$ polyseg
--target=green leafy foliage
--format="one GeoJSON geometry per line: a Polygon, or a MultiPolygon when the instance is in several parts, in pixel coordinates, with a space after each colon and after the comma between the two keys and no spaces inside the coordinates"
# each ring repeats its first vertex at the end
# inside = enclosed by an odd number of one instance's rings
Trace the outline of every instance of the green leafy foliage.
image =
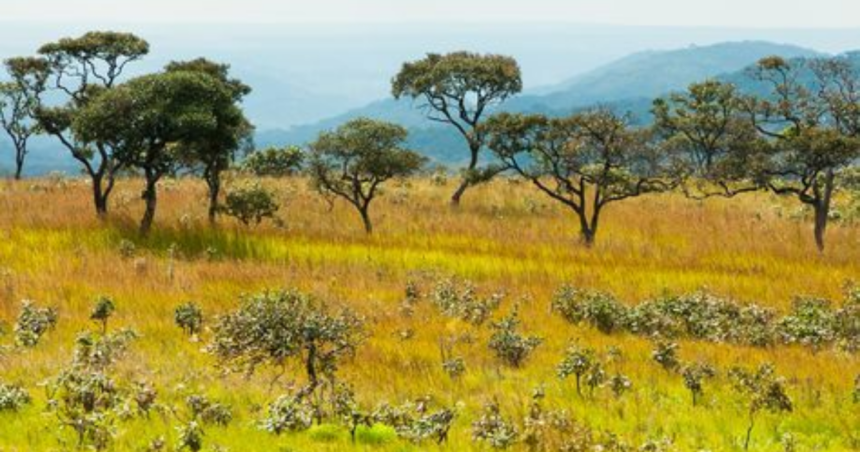
{"type": "Polygon", "coordinates": [[[749,421],[743,448],[748,450],[752,432],[758,414],[763,411],[774,413],[789,412],[793,411],[793,404],[786,392],[783,379],[776,375],[774,367],[769,364],[764,364],[754,371],[736,367],[730,369],[729,376],[735,389],[742,397],[748,409],[749,421]]]}
{"type": "Polygon", "coordinates": [[[258,177],[282,177],[294,175],[300,171],[305,159],[305,155],[301,148],[294,146],[280,148],[272,147],[255,151],[246,157],[241,164],[240,169],[258,177]]]}
{"type": "Polygon", "coordinates": [[[43,335],[55,327],[58,317],[56,310],[50,307],[40,307],[28,300],[24,300],[19,314],[14,327],[15,341],[17,345],[24,347],[35,347],[39,342],[43,335]]]}
{"type": "Polygon", "coordinates": [[[244,297],[238,310],[219,317],[213,327],[214,336],[209,349],[226,369],[251,374],[261,365],[267,364],[282,367],[291,359],[297,359],[303,363],[308,378],[306,392],[314,392],[323,376],[332,377],[336,371],[338,361],[344,357],[352,354],[363,339],[363,320],[350,310],[344,309],[333,311],[327,305],[308,295],[295,291],[269,291],[244,297]]]}
{"type": "Polygon", "coordinates": [[[90,320],[101,324],[103,333],[107,332],[107,325],[110,318],[113,314],[116,308],[114,302],[110,297],[101,296],[96,299],[90,315],[90,320]]]}
{"type": "Polygon", "coordinates": [[[489,348],[493,351],[497,358],[505,364],[514,367],[521,367],[530,355],[543,341],[540,337],[534,336],[525,336],[519,333],[518,329],[521,323],[518,317],[518,309],[515,307],[511,313],[499,321],[491,323],[491,327],[493,331],[489,341],[489,348]]]}
{"type": "Polygon", "coordinates": [[[519,433],[513,423],[502,415],[498,401],[492,401],[484,406],[479,418],[472,423],[472,440],[485,442],[493,448],[498,449],[506,449],[515,444],[519,437],[519,433]]]}
{"type": "Polygon", "coordinates": [[[311,177],[313,186],[323,195],[342,198],[356,208],[360,214],[367,233],[372,233],[372,225],[369,215],[369,206],[384,183],[392,179],[405,177],[416,174],[426,161],[425,157],[403,147],[407,136],[407,130],[399,125],[366,118],[359,118],[350,121],[330,132],[324,132],[311,144],[308,159],[308,172],[311,177]]]}
{"type": "Polygon", "coordinates": [[[240,186],[230,190],[227,194],[223,212],[230,216],[235,218],[247,226],[252,224],[257,225],[261,223],[265,218],[274,218],[280,207],[273,193],[263,187],[257,182],[240,186]]]}
{"type": "Polygon", "coordinates": [[[0,412],[7,411],[18,411],[25,406],[30,404],[32,400],[28,391],[20,385],[13,385],[0,383],[0,412]]]}
{"type": "Polygon", "coordinates": [[[195,303],[190,301],[177,306],[174,312],[174,318],[175,324],[181,328],[184,332],[190,336],[198,335],[201,330],[203,322],[203,316],[202,309],[195,303]]]}

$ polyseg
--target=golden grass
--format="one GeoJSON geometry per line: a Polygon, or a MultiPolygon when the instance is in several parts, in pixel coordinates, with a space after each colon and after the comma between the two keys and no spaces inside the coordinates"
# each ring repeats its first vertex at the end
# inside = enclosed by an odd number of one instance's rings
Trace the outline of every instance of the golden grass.
{"type": "MultiPolygon", "coordinates": [[[[809,224],[787,218],[797,205],[763,195],[698,203],[673,195],[646,197],[608,207],[596,245],[589,250],[578,243],[574,217],[526,185],[501,180],[469,192],[460,211],[449,209],[446,199],[453,187],[439,187],[422,180],[391,188],[371,207],[377,234],[366,237],[355,212],[340,202],[332,210],[300,180],[266,181],[282,198],[283,225],[245,229],[225,220],[217,230],[205,225],[205,187],[195,180],[171,181],[162,187],[156,229],[148,240],[138,240],[133,227],[141,209],[139,180],[121,181],[113,197],[111,219],[105,223],[95,219],[85,182],[36,180],[0,185],[0,320],[11,325],[24,298],[60,309],[60,324],[36,349],[0,355],[0,381],[24,383],[37,398],[22,414],[0,413],[0,451],[61,450],[55,421],[44,413],[44,398],[37,385],[68,363],[75,333],[91,326],[87,317],[93,297],[106,293],[118,301],[118,314],[112,325],[132,327],[143,335],[119,370],[129,381],[144,379],[155,383],[164,402],[178,403],[189,391],[200,390],[235,406],[236,418],[229,428],[207,428],[206,442],[237,450],[410,450],[410,445],[381,433],[382,444],[350,445],[346,432],[271,436],[255,428],[259,408],[276,396],[268,390],[269,372],[250,379],[220,376],[211,359],[173,325],[173,307],[187,300],[199,301],[209,318],[236,306],[239,294],[267,288],[294,287],[345,303],[368,317],[371,337],[342,369],[343,377],[354,384],[359,398],[369,404],[384,400],[396,402],[428,393],[447,403],[465,404],[446,450],[481,449],[470,440],[470,424],[483,403],[497,396],[509,413],[523,416],[532,387],[546,383],[549,405],[568,409],[581,421],[599,430],[610,429],[633,443],[661,437],[672,437],[680,450],[737,450],[746,418],[723,376],[706,386],[706,407],[692,407],[679,376],[669,375],[651,361],[649,341],[626,335],[605,336],[591,329],[572,327],[547,311],[552,292],[564,283],[611,291],[630,303],[665,292],[682,293],[706,287],[714,293],[785,310],[795,295],[805,294],[840,299],[845,282],[860,278],[860,227],[834,226],[828,233],[829,248],[823,257],[815,251],[809,224]],[[429,306],[420,306],[413,319],[397,313],[407,279],[419,269],[471,279],[487,291],[503,291],[508,295],[501,311],[506,312],[519,300],[525,331],[547,339],[522,370],[501,368],[486,348],[488,333],[445,318],[429,306]],[[633,380],[634,390],[617,401],[604,389],[593,402],[577,398],[572,384],[555,378],[555,367],[572,339],[603,348],[615,344],[625,353],[619,368],[633,380]],[[445,334],[471,332],[476,341],[458,348],[469,369],[461,381],[450,381],[441,368],[437,341],[445,334]],[[123,238],[137,243],[138,258],[123,258],[118,249],[123,238]],[[412,328],[415,338],[403,342],[397,333],[412,328]],[[207,259],[207,249],[214,249],[220,259],[207,259]]],[[[780,436],[790,432],[804,450],[850,450],[859,446],[860,409],[849,401],[853,378],[860,372],[860,358],[832,351],[817,353],[786,346],[768,350],[684,341],[681,354],[686,359],[708,359],[722,367],[771,361],[788,380],[797,410],[784,417],[764,416],[753,437],[753,450],[780,450],[780,436]]],[[[158,435],[175,438],[175,421],[159,418],[120,425],[115,450],[138,450],[158,435]]]]}

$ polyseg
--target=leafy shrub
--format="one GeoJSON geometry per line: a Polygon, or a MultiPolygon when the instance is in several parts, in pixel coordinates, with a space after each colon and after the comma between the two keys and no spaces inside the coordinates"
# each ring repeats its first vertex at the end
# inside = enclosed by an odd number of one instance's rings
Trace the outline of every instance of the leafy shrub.
{"type": "Polygon", "coordinates": [[[774,367],[769,364],[764,364],[755,371],[751,371],[738,367],[732,368],[729,373],[733,386],[738,393],[743,396],[748,409],[749,420],[744,443],[744,450],[749,448],[752,432],[758,414],[763,411],[768,411],[773,413],[788,412],[793,411],[793,405],[785,390],[784,380],[776,375],[774,367]]]}
{"type": "Polygon", "coordinates": [[[202,309],[195,303],[190,301],[177,306],[174,312],[174,321],[184,332],[190,336],[194,336],[198,334],[202,328],[203,318],[202,309]]]}
{"type": "Polygon", "coordinates": [[[534,336],[523,336],[517,330],[521,322],[518,318],[518,310],[515,308],[510,314],[498,322],[494,322],[490,325],[494,331],[489,342],[489,347],[502,362],[513,367],[520,367],[528,357],[543,341],[541,338],[534,336]]]}
{"type": "Polygon", "coordinates": [[[228,370],[245,372],[250,375],[259,365],[268,364],[283,368],[288,359],[300,359],[307,374],[307,393],[313,392],[318,386],[320,378],[324,376],[333,376],[337,369],[338,360],[353,353],[363,338],[363,320],[347,308],[335,312],[314,298],[296,291],[266,292],[243,298],[240,309],[220,317],[213,328],[214,339],[208,348],[228,370]]]}
{"type": "Polygon", "coordinates": [[[447,441],[448,434],[457,414],[455,408],[442,407],[431,411],[431,401],[429,397],[425,397],[414,403],[407,403],[399,407],[384,404],[376,409],[373,415],[375,421],[393,427],[399,437],[417,444],[429,440],[434,440],[438,445],[447,441]]]}
{"type": "Polygon", "coordinates": [[[695,363],[684,366],[681,372],[684,380],[685,387],[691,392],[692,404],[695,406],[703,393],[703,380],[715,377],[716,375],[716,369],[708,363],[695,363]]]}
{"type": "Polygon", "coordinates": [[[57,322],[57,313],[55,309],[50,307],[41,308],[37,306],[32,302],[25,299],[22,303],[22,308],[17,320],[14,328],[16,344],[25,347],[35,347],[45,333],[54,328],[57,322]]]}
{"type": "Polygon", "coordinates": [[[21,386],[4,384],[0,383],[0,412],[5,411],[17,411],[21,409],[25,406],[31,403],[31,398],[29,393],[21,386]]]}
{"type": "Polygon", "coordinates": [[[853,287],[849,289],[842,307],[834,313],[834,332],[839,341],[839,346],[844,350],[851,352],[856,352],[860,351],[860,289],[853,287]]]}
{"type": "Polygon", "coordinates": [[[680,366],[680,362],[677,356],[678,344],[674,342],[663,340],[659,340],[656,344],[655,348],[652,352],[652,359],[667,371],[674,371],[680,366]]]}
{"type": "Polygon", "coordinates": [[[472,423],[472,437],[474,441],[482,441],[497,449],[505,449],[510,447],[516,443],[519,435],[517,429],[511,421],[503,417],[497,401],[493,401],[485,405],[479,419],[472,423]]]}
{"type": "Polygon", "coordinates": [[[474,285],[468,281],[459,281],[452,279],[445,279],[437,283],[432,292],[431,297],[433,304],[449,317],[458,318],[477,326],[482,325],[499,307],[505,295],[497,293],[492,294],[486,297],[480,297],[474,285]]]}
{"type": "Polygon", "coordinates": [[[552,309],[560,314],[568,321],[574,324],[586,323],[596,328],[600,331],[608,334],[625,327],[626,319],[626,308],[615,300],[613,296],[607,293],[596,291],[583,291],[570,286],[563,286],[555,295],[552,302],[552,309]]]}
{"type": "Polygon", "coordinates": [[[269,405],[267,415],[260,425],[262,429],[274,434],[279,435],[285,432],[290,432],[307,430],[312,425],[314,417],[313,407],[303,397],[295,395],[285,395],[280,397],[274,402],[269,405]]]}
{"type": "Polygon", "coordinates": [[[227,215],[235,218],[247,226],[253,224],[257,225],[261,223],[263,219],[269,218],[273,218],[280,207],[276,201],[273,193],[263,187],[258,183],[251,183],[232,189],[227,193],[223,210],[227,215]]]}
{"type": "Polygon", "coordinates": [[[146,417],[148,417],[151,410],[155,405],[158,394],[157,390],[150,385],[144,382],[137,382],[134,397],[134,401],[140,414],[146,417]]]}
{"type": "Polygon", "coordinates": [[[241,167],[242,170],[259,177],[282,177],[292,175],[300,170],[304,159],[304,153],[300,148],[293,146],[279,148],[271,147],[253,152],[242,162],[241,167]]]}
{"type": "Polygon", "coordinates": [[[99,335],[89,332],[82,333],[77,336],[73,363],[75,366],[98,371],[102,371],[112,365],[124,356],[128,349],[132,341],[138,337],[137,333],[131,330],[125,329],[117,332],[104,335],[99,335]]]}
{"type": "Polygon", "coordinates": [[[560,379],[565,379],[572,375],[575,376],[576,388],[578,394],[582,397],[582,377],[589,373],[594,366],[599,366],[597,354],[593,348],[582,347],[577,345],[573,345],[567,350],[563,359],[557,369],[557,374],[560,379]]]}
{"type": "Polygon", "coordinates": [[[107,325],[110,318],[113,314],[115,310],[115,305],[112,299],[104,296],[101,296],[96,299],[89,318],[93,321],[101,324],[103,333],[107,331],[107,325]]]}
{"type": "Polygon", "coordinates": [[[196,421],[192,421],[184,425],[177,428],[178,437],[176,449],[177,451],[181,451],[187,449],[193,452],[197,452],[203,449],[203,439],[204,433],[200,425],[196,421]]]}
{"type": "Polygon", "coordinates": [[[232,421],[233,415],[230,407],[217,402],[210,401],[206,396],[194,394],[186,397],[186,403],[191,413],[192,420],[201,422],[204,424],[227,426],[232,421]]]}
{"type": "Polygon", "coordinates": [[[608,384],[612,392],[616,398],[621,397],[625,393],[632,388],[632,383],[630,379],[625,375],[620,373],[615,373],[609,380],[608,384]]]}
{"type": "Polygon", "coordinates": [[[778,330],[783,342],[790,344],[797,343],[818,349],[825,344],[833,341],[835,337],[835,319],[829,301],[820,299],[806,298],[800,298],[794,301],[792,313],[784,318],[778,323],[778,330]]]}

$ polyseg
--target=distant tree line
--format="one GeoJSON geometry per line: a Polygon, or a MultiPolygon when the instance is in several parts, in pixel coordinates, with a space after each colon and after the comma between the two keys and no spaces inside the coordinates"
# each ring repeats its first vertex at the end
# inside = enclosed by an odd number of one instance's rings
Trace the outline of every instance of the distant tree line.
{"type": "MultiPolygon", "coordinates": [[[[813,210],[815,243],[822,252],[835,195],[857,179],[857,162],[860,157],[860,74],[846,57],[788,61],[779,57],[763,58],[748,74],[759,88],[757,94],[741,93],[731,84],[710,79],[691,85],[687,91],[668,95],[653,102],[654,125],[634,128],[628,116],[600,106],[563,117],[497,111],[502,103],[522,90],[521,72],[515,59],[499,55],[457,52],[436,54],[405,64],[392,81],[393,97],[415,99],[430,120],[456,128],[468,145],[470,156],[450,203],[458,207],[466,190],[505,172],[523,179],[576,214],[583,243],[593,245],[600,228],[602,214],[608,205],[655,192],[680,191],[690,198],[733,197],[744,193],[765,191],[797,200],[813,210]]],[[[145,211],[139,227],[141,234],[148,234],[156,215],[158,182],[164,177],[184,171],[203,176],[209,191],[208,219],[214,223],[220,211],[241,211],[247,223],[271,216],[276,204],[258,190],[247,192],[252,205],[264,206],[267,212],[250,212],[248,206],[221,207],[222,174],[247,155],[238,168],[262,177],[286,176],[304,172],[317,190],[330,199],[342,199],[357,209],[368,234],[373,230],[369,207],[387,181],[419,174],[427,159],[406,148],[407,130],[396,124],[360,117],[320,136],[305,148],[268,149],[251,153],[253,128],[240,106],[252,88],[230,76],[229,66],[204,59],[169,63],[162,71],[124,80],[126,67],[149,54],[148,42],[130,33],[91,32],[43,45],[34,56],[7,59],[8,82],[0,83],[0,123],[15,147],[16,177],[20,179],[30,137],[40,133],[52,136],[75,158],[91,181],[94,208],[99,218],[107,215],[110,195],[119,174],[131,172],[143,176],[145,211]]]]}

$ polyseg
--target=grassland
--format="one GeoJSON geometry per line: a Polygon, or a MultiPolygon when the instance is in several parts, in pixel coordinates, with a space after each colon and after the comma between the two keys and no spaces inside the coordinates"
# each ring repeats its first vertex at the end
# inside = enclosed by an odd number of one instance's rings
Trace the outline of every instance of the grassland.
{"type": "MultiPolygon", "coordinates": [[[[104,293],[118,301],[115,325],[133,328],[141,334],[117,372],[126,381],[147,380],[157,387],[162,404],[178,403],[192,391],[232,405],[235,417],[229,427],[207,427],[204,451],[218,445],[233,451],[320,450],[485,450],[471,439],[470,425],[485,402],[496,398],[511,417],[524,417],[532,388],[544,383],[549,406],[566,409],[580,422],[597,430],[611,430],[632,444],[669,437],[677,450],[739,450],[747,420],[745,409],[723,375],[708,384],[703,404],[693,407],[680,377],[668,373],[651,361],[652,342],[626,334],[604,335],[590,328],[572,326],[548,311],[552,294],[562,283],[609,291],[631,303],[664,293],[684,293],[704,288],[727,297],[786,310],[795,296],[804,294],[840,300],[846,282],[860,278],[860,227],[835,225],[828,234],[829,248],[823,256],[816,252],[808,223],[791,219],[795,206],[764,195],[699,203],[674,195],[654,196],[614,205],[608,210],[595,247],[580,246],[573,217],[525,185],[501,181],[470,191],[460,210],[451,210],[445,201],[452,188],[419,181],[389,189],[371,211],[376,220],[376,235],[365,236],[356,213],[343,204],[330,207],[299,180],[265,181],[282,197],[281,224],[246,229],[225,220],[217,230],[205,224],[205,187],[196,181],[170,181],[162,186],[156,229],[148,240],[138,240],[133,223],[141,211],[140,181],[122,181],[116,190],[109,221],[95,219],[87,186],[80,180],[35,180],[0,185],[0,322],[12,325],[24,298],[59,309],[59,323],[35,349],[5,351],[0,357],[0,381],[24,384],[35,401],[19,413],[0,413],[0,452],[62,450],[68,437],[45,411],[45,397],[39,385],[68,363],[76,333],[93,326],[88,317],[93,298],[104,293]],[[371,405],[382,400],[396,402],[427,395],[461,408],[448,444],[413,446],[383,429],[363,431],[354,445],[345,430],[328,426],[278,437],[262,431],[256,425],[266,404],[279,394],[268,385],[274,372],[263,372],[249,379],[221,375],[200,342],[190,341],[173,323],[173,308],[189,299],[201,304],[208,319],[237,306],[239,295],[267,288],[294,288],[348,305],[367,317],[370,336],[341,370],[341,377],[354,385],[358,398],[371,405]],[[399,313],[407,280],[419,270],[469,279],[485,291],[506,293],[500,315],[519,303],[524,331],[546,339],[521,370],[503,367],[487,350],[488,332],[444,317],[430,306],[420,305],[412,318],[399,313]],[[571,340],[601,348],[617,346],[625,357],[617,366],[634,382],[631,392],[617,399],[604,390],[591,399],[578,397],[572,383],[557,379],[555,369],[571,340]],[[459,348],[468,369],[461,380],[450,380],[441,367],[438,338],[468,331],[475,341],[459,348]],[[132,259],[119,252],[122,240],[134,241],[137,251],[132,259]],[[407,341],[400,336],[406,329],[416,333],[407,341]]],[[[854,378],[860,373],[860,357],[829,349],[817,353],[798,347],[753,348],[680,340],[682,359],[707,359],[722,368],[771,362],[786,379],[795,410],[785,415],[763,415],[756,428],[751,450],[783,450],[786,434],[793,438],[799,450],[856,450],[860,445],[860,405],[850,402],[854,378]]],[[[168,415],[120,423],[113,451],[142,451],[152,439],[163,435],[172,449],[178,423],[168,415]]],[[[287,380],[302,378],[298,369],[292,369],[287,380]]],[[[11,344],[8,333],[0,341],[11,344]]]]}

